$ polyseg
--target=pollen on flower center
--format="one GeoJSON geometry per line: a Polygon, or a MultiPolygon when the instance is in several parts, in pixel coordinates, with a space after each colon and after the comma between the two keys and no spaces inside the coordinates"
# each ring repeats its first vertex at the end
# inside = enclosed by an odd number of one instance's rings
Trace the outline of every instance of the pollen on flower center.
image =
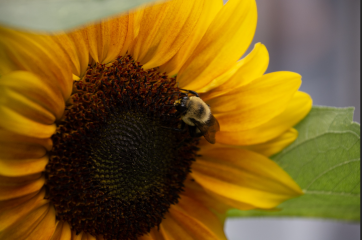
{"type": "Polygon", "coordinates": [[[197,149],[197,139],[191,137],[187,131],[180,131],[180,116],[173,106],[173,102],[182,94],[175,85],[175,80],[159,73],[154,69],[146,71],[129,56],[119,58],[108,66],[98,64],[89,68],[85,77],[80,81],[74,83],[74,92],[65,113],[64,119],[59,122],[56,134],[52,137],[54,144],[46,171],[47,198],[54,204],[58,219],[68,222],[74,230],[87,232],[93,235],[103,235],[105,239],[134,239],[150,231],[152,227],[158,226],[171,204],[176,204],[197,149]]]}

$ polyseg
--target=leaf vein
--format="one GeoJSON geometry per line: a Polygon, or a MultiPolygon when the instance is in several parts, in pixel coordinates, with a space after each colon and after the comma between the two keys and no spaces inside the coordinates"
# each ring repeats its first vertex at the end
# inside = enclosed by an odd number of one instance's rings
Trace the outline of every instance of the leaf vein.
{"type": "Polygon", "coordinates": [[[320,174],[315,178],[311,181],[311,183],[305,188],[307,189],[318,179],[330,171],[332,171],[334,169],[347,164],[353,162],[361,161],[360,160],[360,158],[356,158],[358,159],[354,159],[347,161],[343,162],[332,167],[328,169],[320,174]]]}
{"type": "Polygon", "coordinates": [[[283,156],[303,144],[308,142],[312,140],[314,140],[324,135],[326,135],[332,133],[336,133],[341,134],[346,133],[350,133],[354,135],[358,138],[359,141],[360,137],[360,136],[354,132],[349,130],[345,131],[332,131],[323,133],[313,137],[314,138],[310,138],[295,144],[295,145],[283,150],[278,156],[275,160],[282,158],[283,156]]]}
{"type": "Polygon", "coordinates": [[[311,195],[313,194],[328,195],[345,196],[360,197],[360,194],[355,194],[343,192],[339,192],[325,191],[313,191],[315,190],[310,191],[305,189],[303,189],[303,192],[306,194],[311,194],[311,195]]]}

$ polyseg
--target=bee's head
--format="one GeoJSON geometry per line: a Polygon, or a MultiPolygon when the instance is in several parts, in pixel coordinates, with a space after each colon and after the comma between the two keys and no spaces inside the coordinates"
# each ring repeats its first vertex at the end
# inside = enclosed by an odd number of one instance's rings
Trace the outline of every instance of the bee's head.
{"type": "Polygon", "coordinates": [[[174,102],[174,106],[175,106],[177,111],[181,114],[185,113],[187,110],[187,102],[188,102],[190,98],[187,96],[185,96],[179,99],[174,102]]]}

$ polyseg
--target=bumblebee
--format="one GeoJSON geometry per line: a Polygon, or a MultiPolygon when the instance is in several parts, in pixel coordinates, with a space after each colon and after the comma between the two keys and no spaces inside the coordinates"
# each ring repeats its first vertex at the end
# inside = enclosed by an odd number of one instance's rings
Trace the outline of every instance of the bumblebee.
{"type": "Polygon", "coordinates": [[[189,90],[179,89],[195,95],[189,97],[188,94],[180,99],[177,100],[173,103],[177,111],[181,114],[181,118],[183,122],[190,126],[190,134],[195,137],[199,137],[204,136],[207,141],[213,144],[215,143],[215,136],[216,132],[220,130],[219,124],[216,118],[211,114],[210,106],[205,103],[199,96],[196,92],[189,90]]]}

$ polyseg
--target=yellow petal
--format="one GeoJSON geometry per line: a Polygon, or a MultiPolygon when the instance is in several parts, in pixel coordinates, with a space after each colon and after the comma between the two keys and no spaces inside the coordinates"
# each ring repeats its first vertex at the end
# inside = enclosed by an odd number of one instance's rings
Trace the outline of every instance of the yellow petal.
{"type": "Polygon", "coordinates": [[[194,239],[186,230],[181,227],[173,217],[168,214],[166,214],[165,218],[160,225],[160,232],[162,235],[164,240],[176,240],[180,239],[187,240],[194,240],[194,239]]]}
{"type": "Polygon", "coordinates": [[[287,199],[301,195],[302,191],[289,175],[285,172],[274,162],[263,156],[244,149],[222,147],[214,144],[207,149],[201,149],[199,153],[201,155],[193,165],[191,176],[208,191],[218,196],[231,200],[236,203],[233,207],[243,209],[244,204],[254,206],[255,208],[268,209],[274,208],[287,199]]]}
{"type": "Polygon", "coordinates": [[[146,235],[144,235],[138,238],[138,240],[157,240],[151,236],[150,233],[146,235]]]}
{"type": "Polygon", "coordinates": [[[30,212],[48,203],[48,201],[44,199],[45,195],[45,188],[44,190],[27,195],[18,198],[2,201],[0,201],[0,232],[7,228],[26,217],[30,212]]]}
{"type": "Polygon", "coordinates": [[[38,173],[44,171],[46,164],[47,166],[48,160],[48,156],[44,156],[39,158],[33,158],[15,159],[17,160],[11,159],[1,159],[0,162],[0,174],[4,176],[14,177],[18,176],[22,176],[32,174],[38,173]]]}
{"type": "Polygon", "coordinates": [[[225,218],[225,214],[229,207],[222,202],[217,200],[213,195],[208,194],[208,192],[203,189],[189,174],[187,179],[186,179],[184,183],[185,187],[183,192],[182,195],[196,200],[209,209],[212,209],[214,213],[217,213],[219,218],[222,223],[224,223],[225,218]]]}
{"type": "Polygon", "coordinates": [[[47,204],[32,211],[20,221],[17,222],[12,226],[8,228],[2,232],[0,232],[0,239],[18,239],[41,240],[48,240],[53,234],[56,226],[55,213],[55,209],[51,205],[47,204]]]}
{"type": "Polygon", "coordinates": [[[150,233],[144,235],[138,238],[138,240],[163,240],[167,239],[163,237],[159,229],[157,228],[159,227],[153,227],[155,228],[151,229],[150,233]]]}
{"type": "Polygon", "coordinates": [[[29,71],[39,76],[50,86],[54,89],[59,89],[64,99],[66,99],[70,96],[72,89],[72,75],[71,66],[59,45],[54,40],[50,35],[45,35],[35,34],[8,29],[0,27],[0,52],[5,53],[0,59],[0,72],[3,76],[11,71],[22,70],[29,71]]]}
{"type": "Polygon", "coordinates": [[[263,155],[268,157],[273,155],[279,152],[293,142],[294,142],[298,135],[298,131],[296,129],[292,128],[291,128],[281,135],[276,138],[275,138],[264,143],[257,144],[248,146],[245,146],[244,148],[254,152],[256,152],[263,155]]]}
{"type": "Polygon", "coordinates": [[[228,197],[226,197],[210,192],[209,194],[219,201],[224,203],[224,204],[228,205],[228,209],[233,208],[237,208],[243,210],[249,210],[258,209],[267,210],[269,209],[258,208],[251,204],[243,203],[245,202],[240,202],[239,200],[235,200],[228,197]]]}
{"type": "Polygon", "coordinates": [[[74,81],[79,81],[80,79],[81,78],[76,75],[74,73],[73,76],[72,76],[74,81]]]}
{"type": "MultiPolygon", "coordinates": [[[[72,67],[72,73],[79,78],[83,77],[88,66],[89,62],[89,51],[88,46],[85,41],[87,40],[83,36],[81,31],[77,30],[71,32],[67,34],[58,34],[53,36],[54,39],[63,50],[64,54],[67,58],[68,62],[70,62],[72,67]]],[[[74,81],[74,76],[73,79],[74,81]]]]}
{"type": "Polygon", "coordinates": [[[235,145],[249,145],[262,143],[270,140],[277,137],[295,125],[305,117],[309,112],[312,106],[312,100],[309,95],[303,92],[297,91],[285,110],[283,112],[267,122],[258,126],[254,128],[243,131],[221,131],[216,134],[216,141],[220,143],[235,145]]]}
{"type": "Polygon", "coordinates": [[[0,128],[0,144],[5,144],[5,142],[11,144],[17,144],[17,143],[30,145],[34,144],[35,145],[39,145],[43,147],[48,151],[50,151],[52,147],[52,143],[51,139],[47,138],[43,139],[43,138],[32,137],[28,137],[21,134],[17,134],[0,128]]]}
{"type": "Polygon", "coordinates": [[[80,30],[76,30],[67,34],[68,36],[72,41],[75,47],[77,59],[79,62],[80,68],[78,77],[83,77],[87,69],[88,65],[90,62],[90,55],[86,40],[83,36],[82,32],[80,30]]]}
{"type": "Polygon", "coordinates": [[[57,223],[56,229],[51,239],[49,240],[70,240],[71,238],[71,230],[70,226],[67,222],[61,221],[57,223]]]}
{"type": "Polygon", "coordinates": [[[143,68],[147,69],[156,67],[162,65],[173,57],[182,46],[193,31],[200,17],[204,3],[203,1],[179,0],[175,0],[161,4],[157,4],[147,8],[145,8],[138,35],[132,51],[131,52],[134,58],[144,64],[143,68]]]}
{"type": "Polygon", "coordinates": [[[47,152],[45,148],[39,145],[34,144],[12,143],[2,143],[0,140],[0,174],[4,176],[14,177],[38,173],[44,171],[45,167],[48,162],[48,157],[46,154],[47,152]]]}
{"type": "Polygon", "coordinates": [[[42,188],[45,182],[45,178],[40,174],[42,173],[38,173],[36,174],[19,177],[9,177],[1,176],[0,174],[0,200],[6,200],[21,197],[32,193],[37,192],[42,188]]]}
{"type": "Polygon", "coordinates": [[[213,113],[219,122],[221,131],[228,132],[236,132],[254,128],[269,121],[271,119],[283,112],[291,99],[299,87],[301,83],[300,75],[292,72],[276,72],[267,74],[253,81],[249,84],[233,90],[221,96],[206,101],[210,106],[213,113]]]}
{"type": "MultiPolygon", "coordinates": [[[[232,77],[234,75],[238,72],[243,65],[243,61],[238,61],[231,67],[225,72],[221,75],[214,79],[207,85],[201,89],[200,88],[197,92],[201,95],[200,97],[205,101],[206,101],[213,98],[223,94],[225,92],[217,91],[214,89],[219,89],[218,87],[222,88],[221,87],[220,85],[226,84],[232,77]]],[[[229,88],[228,91],[230,91],[234,89],[235,88],[229,88]]]]}
{"type": "Polygon", "coordinates": [[[144,8],[142,8],[142,12],[139,13],[137,19],[140,20],[139,25],[135,25],[134,28],[135,28],[134,32],[137,32],[137,36],[132,44],[130,52],[133,57],[138,61],[141,61],[144,57],[152,42],[156,34],[157,36],[158,29],[162,23],[165,18],[166,12],[172,10],[172,3],[168,2],[168,3],[157,4],[144,8]]]}
{"type": "MultiPolygon", "coordinates": [[[[18,92],[14,89],[10,87],[6,87],[1,83],[1,93],[0,91],[1,96],[0,103],[5,105],[9,108],[15,112],[20,113],[24,116],[37,122],[42,123],[46,125],[50,125],[54,123],[56,119],[53,113],[49,111],[49,110],[42,106],[43,104],[39,101],[35,102],[27,96],[31,95],[24,92],[27,90],[25,90],[22,92],[18,92]]],[[[22,83],[17,83],[20,84],[22,83]]]]}
{"type": "MultiPolygon", "coordinates": [[[[171,208],[169,210],[170,214],[169,215],[175,222],[179,226],[193,238],[191,239],[226,239],[223,229],[223,223],[219,220],[217,216],[208,209],[200,202],[186,196],[182,195],[179,203],[175,205],[171,205],[171,208]]],[[[174,233],[170,236],[178,236],[177,233],[174,233]]],[[[167,217],[165,221],[167,221],[167,217]]],[[[171,232],[171,230],[168,231],[171,232]]]]}
{"type": "Polygon", "coordinates": [[[11,143],[5,142],[0,145],[0,159],[15,159],[36,158],[40,158],[46,155],[46,149],[40,145],[34,144],[11,143]]]}
{"type": "Polygon", "coordinates": [[[220,0],[208,0],[203,2],[203,6],[199,15],[200,15],[196,25],[192,32],[187,38],[185,42],[176,54],[166,63],[160,67],[160,72],[167,72],[171,76],[177,74],[183,65],[190,56],[197,46],[204,35],[210,24],[214,19],[216,15],[221,9],[223,6],[223,2],[220,0]]]}
{"type": "MultiPolygon", "coordinates": [[[[26,108],[31,108],[31,111],[37,112],[36,115],[44,115],[43,118],[47,118],[52,121],[61,117],[64,111],[65,105],[65,99],[61,91],[57,87],[29,72],[21,71],[16,71],[9,74],[2,76],[0,84],[1,89],[0,102],[3,105],[12,106],[10,107],[17,110],[27,104],[26,108]]],[[[21,113],[29,110],[27,109],[21,109],[21,113]]]]}
{"type": "Polygon", "coordinates": [[[138,36],[142,20],[145,8],[146,7],[140,7],[133,11],[132,11],[128,14],[129,18],[128,25],[128,29],[126,39],[123,47],[120,53],[120,56],[124,56],[127,52],[129,55],[134,46],[136,41],[135,40],[138,36]]]}
{"type": "Polygon", "coordinates": [[[269,55],[267,50],[265,46],[260,43],[256,43],[254,48],[247,56],[236,63],[234,67],[220,76],[215,79],[206,86],[198,92],[208,92],[203,95],[204,100],[210,99],[226,93],[234,89],[248,84],[252,81],[262,76],[266,70],[268,66],[269,62],[269,55]]]}
{"type": "Polygon", "coordinates": [[[20,134],[33,137],[46,138],[50,137],[55,131],[55,120],[60,118],[64,112],[65,101],[59,89],[55,89],[45,83],[39,78],[32,73],[20,71],[17,71],[2,77],[0,85],[0,114],[2,118],[0,121],[0,128],[20,134]]]}
{"type": "Polygon", "coordinates": [[[106,63],[110,62],[116,58],[122,50],[124,46],[126,39],[128,30],[129,20],[129,15],[123,15],[116,17],[102,20],[101,22],[96,24],[92,24],[84,28],[80,29],[82,33],[90,52],[91,57],[97,62],[102,63],[106,63]]]}
{"type": "Polygon", "coordinates": [[[197,91],[207,85],[214,79],[230,69],[233,65],[243,54],[248,47],[253,37],[255,31],[257,18],[256,5],[254,0],[229,0],[219,12],[210,25],[207,31],[190,57],[185,63],[181,69],[177,77],[181,88],[190,89],[197,91]]]}
{"type": "Polygon", "coordinates": [[[0,175],[12,177],[32,174],[37,173],[44,171],[45,166],[48,162],[48,156],[45,155],[46,151],[50,151],[52,147],[52,142],[50,138],[45,139],[33,137],[29,137],[2,129],[0,127],[0,175]]]}
{"type": "Polygon", "coordinates": [[[56,128],[55,124],[49,125],[43,124],[28,118],[24,116],[5,106],[0,107],[0,112],[3,117],[0,126],[1,127],[17,133],[22,133],[27,136],[39,136],[40,138],[44,138],[49,137],[55,133],[56,128]]]}
{"type": "Polygon", "coordinates": [[[72,231],[72,235],[70,239],[73,240],[86,240],[87,238],[86,234],[87,233],[81,232],[77,234],[76,233],[75,231],[72,231]]]}

